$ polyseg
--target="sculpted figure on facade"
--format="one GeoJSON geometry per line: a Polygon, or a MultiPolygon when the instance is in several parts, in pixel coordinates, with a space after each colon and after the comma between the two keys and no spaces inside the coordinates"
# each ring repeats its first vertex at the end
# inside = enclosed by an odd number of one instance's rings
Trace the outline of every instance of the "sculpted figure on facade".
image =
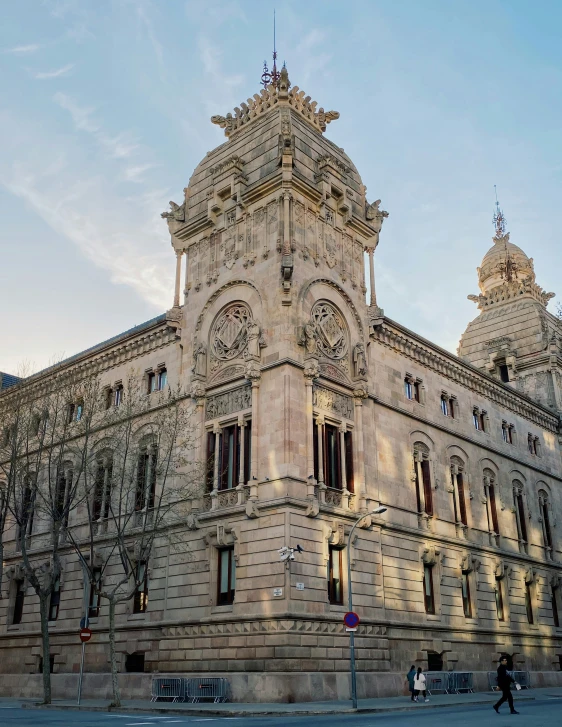
{"type": "Polygon", "coordinates": [[[381,203],[380,199],[369,205],[367,205],[365,215],[367,219],[375,229],[375,246],[378,244],[379,236],[384,219],[390,215],[387,211],[378,209],[381,203]]]}
{"type": "Polygon", "coordinates": [[[367,372],[367,367],[365,353],[365,348],[363,343],[357,343],[354,348],[353,354],[354,372],[355,377],[358,378],[366,376],[367,372]]]}
{"type": "Polygon", "coordinates": [[[202,342],[196,342],[194,347],[193,358],[194,363],[192,371],[196,377],[206,377],[207,359],[207,346],[202,342]]]}
{"type": "Polygon", "coordinates": [[[173,219],[177,221],[185,221],[185,204],[179,205],[171,200],[169,203],[171,210],[161,213],[161,217],[164,219],[173,219]]]}
{"type": "Polygon", "coordinates": [[[243,357],[250,359],[260,359],[261,355],[261,348],[266,346],[266,343],[261,331],[259,324],[254,320],[250,319],[247,326],[247,347],[243,357]]]}

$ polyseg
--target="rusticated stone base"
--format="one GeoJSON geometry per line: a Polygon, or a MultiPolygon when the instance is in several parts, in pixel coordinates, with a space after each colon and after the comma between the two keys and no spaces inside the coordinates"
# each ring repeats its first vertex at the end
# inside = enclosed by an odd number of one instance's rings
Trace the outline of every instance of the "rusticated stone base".
{"type": "MultiPolygon", "coordinates": [[[[315,701],[345,700],[350,698],[349,683],[349,674],[341,672],[324,673],[320,672],[293,673],[280,672],[276,673],[245,673],[213,674],[213,676],[224,676],[230,681],[233,702],[248,703],[295,703],[315,701]]],[[[380,673],[357,673],[358,698],[390,697],[406,694],[404,674],[380,673]]],[[[38,698],[42,697],[42,677],[38,674],[27,675],[23,680],[21,674],[2,675],[0,687],[0,697],[38,698]]],[[[119,678],[123,699],[137,699],[150,700],[152,676],[167,676],[162,674],[121,674],[119,678]]],[[[82,698],[111,699],[111,678],[109,673],[84,674],[82,698]]],[[[78,674],[52,674],[53,699],[71,699],[77,696],[78,674]]],[[[531,684],[536,687],[547,687],[562,686],[562,672],[531,672],[531,684]]],[[[474,672],[474,691],[488,691],[487,676],[485,672],[474,672]]],[[[177,673],[170,676],[178,677],[177,673]]]]}

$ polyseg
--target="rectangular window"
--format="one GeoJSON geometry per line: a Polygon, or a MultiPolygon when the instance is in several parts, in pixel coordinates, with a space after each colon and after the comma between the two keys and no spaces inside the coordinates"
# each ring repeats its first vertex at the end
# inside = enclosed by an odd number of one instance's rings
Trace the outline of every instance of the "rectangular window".
{"type": "Polygon", "coordinates": [[[544,529],[544,533],[545,543],[546,547],[552,549],[552,536],[551,531],[549,513],[548,508],[548,504],[545,500],[541,505],[542,514],[544,529]]]}
{"type": "Polygon", "coordinates": [[[347,488],[349,492],[354,492],[354,479],[353,458],[352,435],[352,431],[346,431],[344,436],[345,450],[346,481],[347,488]]]}
{"type": "Polygon", "coordinates": [[[50,598],[49,610],[48,621],[54,621],[58,619],[60,603],[60,578],[57,578],[53,586],[50,598]]]}
{"type": "Polygon", "coordinates": [[[220,436],[219,447],[219,463],[220,468],[219,475],[219,489],[222,490],[235,488],[238,484],[239,460],[238,425],[234,424],[223,428],[220,436]]]}
{"type": "Polygon", "coordinates": [[[165,389],[167,385],[167,370],[165,369],[161,369],[158,373],[158,380],[157,384],[158,386],[158,390],[161,391],[165,389]]]}
{"type": "Polygon", "coordinates": [[[421,389],[419,381],[415,381],[413,385],[413,392],[414,396],[413,397],[415,401],[419,403],[421,401],[421,397],[420,390],[421,389]]]}
{"type": "Polygon", "coordinates": [[[214,474],[215,456],[216,436],[213,431],[209,431],[207,435],[207,444],[206,467],[206,487],[209,492],[214,489],[214,474]]]}
{"type": "Polygon", "coordinates": [[[151,371],[148,375],[147,384],[148,382],[148,394],[152,393],[156,391],[157,383],[157,378],[155,373],[151,371]]]}
{"type": "Polygon", "coordinates": [[[112,389],[108,387],[105,391],[105,409],[107,410],[111,408],[113,400],[114,393],[112,389]]]}
{"type": "Polygon", "coordinates": [[[429,460],[423,458],[421,465],[425,503],[425,512],[429,515],[433,515],[432,494],[431,484],[430,465],[429,460]]]}
{"type": "Polygon", "coordinates": [[[17,580],[15,583],[15,596],[12,620],[12,624],[16,625],[21,623],[23,614],[25,595],[25,584],[24,580],[17,580]]]}
{"type": "Polygon", "coordinates": [[[121,404],[123,399],[123,387],[122,385],[118,385],[115,389],[114,394],[114,406],[118,408],[121,404]]]}
{"type": "Polygon", "coordinates": [[[236,582],[236,565],[234,557],[234,547],[222,549],[218,551],[218,588],[217,605],[229,605],[234,603],[236,582]]]}
{"type": "Polygon", "coordinates": [[[449,416],[449,404],[447,399],[443,397],[441,399],[441,409],[444,416],[449,416]]]}
{"type": "Polygon", "coordinates": [[[339,433],[337,427],[329,424],[325,424],[324,429],[324,475],[326,487],[341,489],[342,485],[341,480],[341,469],[339,433]]]}
{"type": "Polygon", "coordinates": [[[480,430],[481,429],[480,422],[480,417],[478,411],[479,410],[474,410],[473,413],[473,423],[476,430],[480,430]]]}
{"type": "Polygon", "coordinates": [[[84,405],[81,401],[76,404],[76,409],[75,418],[76,422],[77,422],[81,421],[83,413],[83,409],[84,405]]]}
{"type": "Polygon", "coordinates": [[[553,616],[553,621],[556,628],[560,626],[557,600],[558,588],[556,587],[551,587],[551,604],[553,616]]]}
{"type": "Polygon", "coordinates": [[[432,567],[424,564],[423,579],[424,602],[425,612],[428,614],[435,614],[435,605],[433,585],[432,567]]]}
{"type": "Polygon", "coordinates": [[[481,431],[486,432],[487,430],[486,421],[486,417],[487,415],[485,411],[480,412],[480,427],[481,431]]]}
{"type": "Polygon", "coordinates": [[[503,364],[500,364],[498,368],[499,368],[500,380],[505,383],[509,382],[509,373],[507,365],[503,364]]]}
{"type": "Polygon", "coordinates": [[[406,379],[404,382],[405,392],[406,397],[411,400],[413,400],[414,396],[413,388],[413,384],[411,381],[406,379]]]}
{"type": "Polygon", "coordinates": [[[147,611],[148,603],[148,574],[147,563],[144,561],[140,561],[137,566],[135,573],[136,584],[136,589],[133,601],[133,613],[144,613],[147,611]]]}
{"type": "Polygon", "coordinates": [[[248,420],[244,429],[244,471],[243,475],[244,479],[244,483],[248,483],[250,481],[251,473],[251,452],[252,430],[251,420],[248,420]]]}
{"type": "Polygon", "coordinates": [[[457,485],[459,501],[458,503],[459,509],[460,520],[463,525],[468,525],[467,518],[465,498],[464,484],[463,475],[460,471],[457,476],[457,485]]]}
{"type": "Polygon", "coordinates": [[[145,448],[139,453],[137,471],[137,482],[135,498],[135,510],[142,511],[146,507],[151,510],[154,506],[156,487],[157,463],[157,452],[153,449],[149,450],[145,448]]]}
{"type": "Polygon", "coordinates": [[[71,424],[74,420],[75,410],[75,406],[72,402],[68,407],[67,420],[68,424],[71,424]]]}
{"type": "Polygon", "coordinates": [[[343,598],[342,575],[343,570],[342,563],[342,549],[329,546],[328,576],[328,599],[331,604],[339,605],[343,605],[343,598]]]}
{"type": "Polygon", "coordinates": [[[495,489],[493,484],[488,485],[488,493],[490,504],[490,509],[492,521],[491,523],[492,527],[494,533],[499,535],[499,531],[497,513],[495,494],[495,489]]]}
{"type": "Polygon", "coordinates": [[[521,537],[522,541],[527,542],[527,531],[523,498],[522,494],[518,493],[516,496],[516,505],[517,509],[520,528],[521,537]]]}
{"type": "Polygon", "coordinates": [[[508,443],[509,441],[509,437],[507,424],[505,423],[506,422],[502,423],[502,437],[504,442],[508,443]]]}
{"type": "Polygon", "coordinates": [[[470,589],[469,578],[469,574],[463,572],[461,575],[461,586],[462,594],[463,610],[465,618],[472,618],[472,609],[470,589]]]}
{"type": "Polygon", "coordinates": [[[94,568],[92,574],[92,582],[90,583],[89,602],[88,615],[90,618],[99,617],[100,601],[101,597],[99,591],[101,588],[101,579],[102,573],[101,568],[94,568]]]}
{"type": "Polygon", "coordinates": [[[34,490],[30,485],[26,485],[23,492],[22,515],[22,520],[21,535],[30,536],[33,530],[34,512],[34,506],[35,494],[34,490]]]}
{"type": "Polygon", "coordinates": [[[449,407],[450,417],[454,419],[455,417],[455,409],[457,404],[456,399],[452,397],[449,401],[449,407]]]}
{"type": "Polygon", "coordinates": [[[529,624],[534,624],[534,618],[532,604],[531,588],[529,583],[525,583],[525,602],[527,618],[529,624]]]}
{"type": "Polygon", "coordinates": [[[499,621],[502,622],[505,620],[504,604],[503,599],[503,588],[501,579],[496,579],[496,586],[495,595],[497,615],[499,621]]]}

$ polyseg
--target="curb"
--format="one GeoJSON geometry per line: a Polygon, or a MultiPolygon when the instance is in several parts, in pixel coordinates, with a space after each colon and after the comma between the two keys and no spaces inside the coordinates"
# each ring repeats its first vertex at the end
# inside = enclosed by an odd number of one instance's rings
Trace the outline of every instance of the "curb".
{"type": "MultiPolygon", "coordinates": [[[[395,712],[404,712],[425,709],[433,709],[448,708],[452,706],[479,706],[491,704],[491,695],[484,699],[454,704],[454,702],[442,703],[419,703],[414,706],[406,704],[388,707],[379,707],[337,708],[325,710],[311,709],[284,711],[271,709],[259,711],[239,709],[226,710],[210,709],[203,710],[195,708],[186,709],[148,706],[144,707],[125,707],[116,708],[109,706],[65,705],[33,703],[22,704],[20,708],[38,710],[42,709],[51,710],[97,712],[120,713],[145,713],[149,712],[187,716],[258,717],[269,716],[290,717],[315,716],[345,714],[371,714],[395,712]]],[[[536,696],[518,696],[518,702],[535,700],[536,696]]]]}

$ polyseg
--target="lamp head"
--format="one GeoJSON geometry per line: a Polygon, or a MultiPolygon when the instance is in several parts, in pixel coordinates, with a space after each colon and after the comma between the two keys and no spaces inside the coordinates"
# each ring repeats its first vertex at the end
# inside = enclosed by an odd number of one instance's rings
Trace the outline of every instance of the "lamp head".
{"type": "Polygon", "coordinates": [[[387,511],[387,507],[383,506],[380,506],[373,510],[371,514],[376,515],[381,514],[387,511]]]}

